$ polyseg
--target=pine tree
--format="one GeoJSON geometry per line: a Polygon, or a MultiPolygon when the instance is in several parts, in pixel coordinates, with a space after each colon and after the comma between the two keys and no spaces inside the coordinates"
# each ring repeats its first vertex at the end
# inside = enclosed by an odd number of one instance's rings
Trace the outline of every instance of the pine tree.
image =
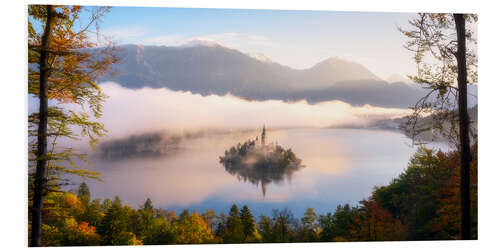
{"type": "Polygon", "coordinates": [[[128,231],[128,221],[126,210],[122,206],[120,198],[116,196],[112,203],[110,208],[106,212],[104,217],[101,223],[97,229],[97,231],[102,237],[101,245],[133,245],[137,241],[134,234],[128,231]]]}
{"type": "Polygon", "coordinates": [[[237,205],[233,204],[231,208],[229,213],[229,217],[226,224],[226,232],[224,236],[223,237],[224,242],[227,243],[242,243],[245,237],[243,230],[243,225],[239,215],[239,211],[237,205]]]}
{"type": "Polygon", "coordinates": [[[252,236],[255,230],[255,223],[254,218],[250,210],[246,204],[241,210],[240,213],[240,217],[243,227],[244,240],[247,241],[248,237],[252,236]]]}
{"type": "Polygon", "coordinates": [[[149,211],[153,212],[153,206],[152,202],[150,198],[147,198],[143,206],[143,209],[149,211]]]}
{"type": "Polygon", "coordinates": [[[91,194],[89,188],[85,182],[82,182],[79,187],[78,192],[78,197],[82,200],[84,199],[90,201],[91,199],[91,194]]]}

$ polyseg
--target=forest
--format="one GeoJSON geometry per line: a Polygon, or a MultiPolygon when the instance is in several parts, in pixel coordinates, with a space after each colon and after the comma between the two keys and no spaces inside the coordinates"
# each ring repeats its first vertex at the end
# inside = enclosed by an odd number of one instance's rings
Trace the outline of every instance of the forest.
{"type": "MultiPolygon", "coordinates": [[[[473,49],[466,47],[466,42],[474,46],[475,41],[469,26],[477,22],[477,16],[470,14],[433,14],[419,13],[415,19],[409,20],[410,30],[398,29],[408,40],[404,47],[412,52],[420,70],[410,79],[430,91],[416,103],[408,120],[414,130],[440,130],[456,147],[448,152],[438,151],[421,146],[410,159],[405,170],[384,186],[376,186],[368,197],[359,197],[359,204],[345,204],[330,208],[326,214],[317,214],[312,207],[307,209],[299,219],[285,207],[277,208],[271,215],[255,214],[245,204],[235,205],[218,214],[214,210],[198,211],[183,210],[178,216],[176,211],[155,207],[153,201],[145,196],[143,204],[123,204],[120,198],[94,199],[85,181],[75,190],[71,190],[73,177],[100,180],[102,174],[85,168],[85,163],[89,163],[86,153],[79,152],[71,143],[84,138],[92,150],[108,131],[100,120],[107,97],[98,84],[98,79],[112,70],[112,66],[122,60],[117,55],[117,48],[112,41],[98,41],[89,36],[98,32],[100,19],[110,11],[110,7],[55,6],[29,5],[27,13],[28,55],[27,66],[28,94],[37,99],[37,110],[28,115],[28,221],[27,225],[29,246],[159,245],[165,244],[241,243],[367,241],[438,240],[477,239],[477,186],[477,135],[471,134],[467,100],[467,85],[477,83],[477,59],[473,49]],[[430,126],[422,129],[417,126],[427,113],[436,118],[430,126]],[[421,60],[425,54],[434,56],[440,63],[432,65],[421,60]],[[88,52],[98,48],[99,54],[88,52]],[[444,128],[448,121],[451,128],[444,128]]],[[[255,183],[261,182],[265,194],[265,184],[277,181],[303,167],[300,159],[290,150],[277,145],[266,145],[264,128],[260,148],[256,150],[254,140],[232,148],[219,158],[228,172],[255,183]],[[257,172],[242,171],[248,160],[255,160],[257,172]],[[263,156],[258,151],[265,151],[263,156]]],[[[154,135],[132,138],[132,145],[117,152],[112,142],[104,152],[110,158],[144,153],[142,145],[161,144],[175,147],[177,140],[165,141],[154,135]]],[[[167,153],[153,150],[153,155],[167,153]]]]}
{"type": "MultiPolygon", "coordinates": [[[[57,191],[49,193],[45,200],[43,215],[45,219],[42,228],[42,246],[140,245],[227,243],[272,243],[297,242],[377,241],[428,240],[458,239],[460,235],[460,217],[456,216],[460,211],[459,169],[460,165],[459,152],[453,151],[445,153],[421,146],[410,160],[406,169],[386,186],[375,187],[371,195],[354,206],[347,204],[331,208],[331,212],[318,215],[313,208],[308,208],[301,218],[297,218],[286,208],[274,210],[271,216],[253,214],[246,204],[240,208],[235,203],[228,211],[218,214],[213,210],[207,209],[203,212],[183,210],[178,216],[174,210],[156,208],[148,197],[136,210],[131,205],[123,204],[118,196],[113,199],[92,199],[89,188],[85,182],[81,183],[78,189],[70,192],[57,191]]],[[[470,148],[473,158],[471,166],[472,238],[477,240],[477,143],[470,148]]]]}

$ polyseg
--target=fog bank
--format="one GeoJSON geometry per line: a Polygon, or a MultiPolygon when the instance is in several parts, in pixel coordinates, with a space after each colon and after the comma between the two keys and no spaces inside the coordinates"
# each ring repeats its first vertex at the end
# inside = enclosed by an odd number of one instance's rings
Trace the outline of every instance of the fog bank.
{"type": "Polygon", "coordinates": [[[290,103],[279,100],[261,101],[250,101],[227,94],[223,96],[213,95],[203,96],[189,92],[173,91],[165,88],[159,89],[146,88],[135,90],[122,87],[115,83],[109,82],[100,85],[103,91],[110,97],[104,104],[102,120],[111,137],[119,137],[151,131],[167,130],[180,133],[210,129],[236,130],[261,128],[264,123],[269,128],[313,127],[317,128],[333,126],[363,126],[374,120],[398,117],[409,113],[407,109],[383,108],[366,105],[361,107],[354,107],[349,104],[339,101],[331,101],[314,104],[309,104],[305,101],[290,103]]]}

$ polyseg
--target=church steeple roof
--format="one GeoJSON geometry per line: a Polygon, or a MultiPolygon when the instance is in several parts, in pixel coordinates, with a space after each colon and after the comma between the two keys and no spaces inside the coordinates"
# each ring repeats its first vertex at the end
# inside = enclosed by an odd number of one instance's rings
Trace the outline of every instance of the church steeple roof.
{"type": "Polygon", "coordinates": [[[265,145],[265,141],[266,133],[265,125],[264,123],[261,137],[261,145],[263,146],[265,145]]]}

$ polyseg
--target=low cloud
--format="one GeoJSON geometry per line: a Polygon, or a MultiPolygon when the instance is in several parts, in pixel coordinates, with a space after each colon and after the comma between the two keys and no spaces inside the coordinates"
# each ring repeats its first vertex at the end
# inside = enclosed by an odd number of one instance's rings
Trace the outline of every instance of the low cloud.
{"type": "Polygon", "coordinates": [[[102,90],[110,97],[104,105],[104,115],[102,119],[111,136],[123,137],[132,134],[163,130],[174,131],[182,133],[210,129],[236,130],[261,128],[263,124],[270,128],[310,127],[319,128],[333,126],[363,126],[376,119],[392,118],[408,114],[408,109],[383,108],[366,105],[361,107],[355,107],[340,101],[331,101],[318,103],[313,105],[303,101],[290,103],[279,100],[259,101],[249,101],[228,94],[224,96],[211,95],[205,96],[188,92],[173,91],[165,88],[159,89],[144,88],[137,90],[128,89],[109,82],[101,85],[102,90]]]}

